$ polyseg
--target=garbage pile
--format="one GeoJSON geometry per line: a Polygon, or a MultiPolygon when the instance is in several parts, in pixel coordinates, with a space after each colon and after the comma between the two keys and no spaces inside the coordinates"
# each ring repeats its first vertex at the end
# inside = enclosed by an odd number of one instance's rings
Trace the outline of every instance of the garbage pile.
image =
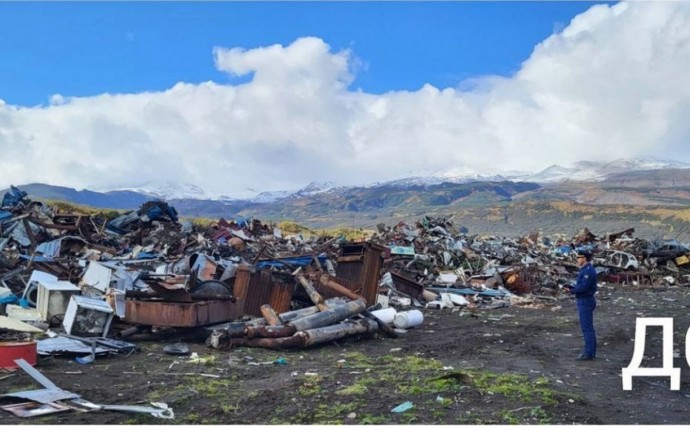
{"type": "Polygon", "coordinates": [[[404,304],[410,303],[431,308],[466,306],[489,308],[506,306],[503,298],[519,302],[558,296],[563,286],[572,282],[577,273],[576,253],[591,252],[600,283],[641,286],[684,285],[690,283],[690,262],[688,245],[672,240],[648,241],[634,237],[634,227],[620,232],[597,236],[585,228],[571,239],[564,235],[542,236],[537,231],[520,238],[509,238],[486,235],[468,235],[465,227],[456,227],[449,218],[426,217],[412,225],[402,222],[390,228],[381,223],[372,241],[390,248],[390,256],[381,286],[388,288],[393,301],[404,304]]]}
{"type": "Polygon", "coordinates": [[[99,214],[65,213],[29,198],[27,193],[14,187],[3,197],[0,213],[0,342],[34,342],[38,354],[79,353],[83,362],[91,362],[99,353],[121,353],[137,349],[127,341],[182,329],[195,332],[215,349],[227,349],[234,346],[304,347],[356,333],[397,336],[394,325],[419,323],[404,321],[399,313],[444,308],[492,309],[556,299],[577,274],[575,252],[586,251],[593,253],[600,282],[636,286],[684,285],[690,282],[688,247],[675,241],[646,241],[634,237],[634,228],[597,237],[586,229],[574,236],[542,236],[538,231],[519,238],[467,234],[468,230],[446,217],[425,217],[413,224],[378,225],[376,233],[366,241],[352,242],[340,236],[307,236],[302,233],[288,234],[274,225],[251,219],[220,220],[205,226],[180,219],[174,207],[161,200],[147,202],[136,210],[109,217],[99,214]],[[35,340],[47,331],[54,337],[35,340]]]}

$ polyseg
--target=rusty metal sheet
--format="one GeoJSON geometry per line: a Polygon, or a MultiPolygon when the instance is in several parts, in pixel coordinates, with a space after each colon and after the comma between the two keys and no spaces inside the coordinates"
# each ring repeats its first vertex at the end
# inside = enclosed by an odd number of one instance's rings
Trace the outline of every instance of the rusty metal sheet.
{"type": "Polygon", "coordinates": [[[379,246],[368,244],[368,245],[364,260],[361,280],[363,285],[363,289],[361,293],[367,302],[367,306],[371,306],[376,303],[379,286],[381,269],[383,265],[383,255],[384,251],[379,246]]]}
{"type": "Polygon", "coordinates": [[[424,289],[423,285],[411,279],[396,272],[390,271],[393,283],[393,284],[397,290],[413,298],[418,298],[422,293],[424,289]]]}
{"type": "Polygon", "coordinates": [[[380,272],[383,265],[383,259],[386,252],[385,247],[376,244],[368,243],[354,243],[343,246],[336,270],[337,277],[346,279],[346,283],[340,283],[365,298],[368,307],[374,305],[376,302],[379,286],[380,276],[380,272]],[[359,284],[359,288],[352,288],[347,285],[347,281],[354,282],[359,284]]]}
{"type": "Polygon", "coordinates": [[[192,297],[187,291],[184,284],[167,284],[163,282],[158,282],[150,279],[147,283],[151,289],[155,291],[159,295],[168,301],[181,302],[192,302],[192,297]]]}
{"type": "Polygon", "coordinates": [[[249,267],[245,265],[240,265],[237,269],[233,284],[233,295],[239,300],[244,300],[246,296],[251,277],[251,271],[249,267]]]}
{"type": "Polygon", "coordinates": [[[236,307],[240,312],[244,313],[244,307],[245,303],[251,276],[250,268],[245,265],[240,265],[236,273],[233,283],[233,295],[236,299],[235,303],[236,307]]]}
{"type": "Polygon", "coordinates": [[[283,313],[290,310],[290,304],[294,293],[295,285],[292,275],[288,275],[289,279],[282,279],[274,275],[272,278],[272,287],[269,296],[269,303],[276,313],[283,313]]]}
{"type": "MultiPolygon", "coordinates": [[[[272,286],[271,279],[271,274],[269,270],[264,270],[257,273],[252,274],[247,287],[244,302],[244,313],[248,315],[260,317],[262,315],[260,309],[261,305],[269,303],[272,286]]],[[[278,312],[275,306],[271,305],[274,309],[278,312]]]]}
{"type": "Polygon", "coordinates": [[[242,314],[241,310],[230,301],[217,300],[192,302],[193,303],[136,300],[126,299],[126,322],[137,324],[176,327],[194,327],[207,325],[239,318],[242,314]]]}
{"type": "Polygon", "coordinates": [[[363,261],[342,263],[339,258],[336,270],[336,276],[354,282],[358,281],[361,275],[363,261]]]}
{"type": "Polygon", "coordinates": [[[288,312],[290,308],[290,303],[293,295],[295,286],[294,277],[290,274],[274,271],[264,270],[252,275],[248,288],[244,308],[244,312],[249,315],[256,316],[261,316],[261,312],[260,307],[264,304],[269,304],[278,313],[288,312]]]}

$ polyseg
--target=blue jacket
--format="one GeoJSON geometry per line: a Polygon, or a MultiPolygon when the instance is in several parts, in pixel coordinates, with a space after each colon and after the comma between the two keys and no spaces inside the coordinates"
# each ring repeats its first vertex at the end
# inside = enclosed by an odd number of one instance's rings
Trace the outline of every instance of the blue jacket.
{"type": "Polygon", "coordinates": [[[588,261],[580,270],[578,274],[575,287],[570,291],[578,298],[593,297],[597,290],[597,277],[595,269],[588,261]]]}

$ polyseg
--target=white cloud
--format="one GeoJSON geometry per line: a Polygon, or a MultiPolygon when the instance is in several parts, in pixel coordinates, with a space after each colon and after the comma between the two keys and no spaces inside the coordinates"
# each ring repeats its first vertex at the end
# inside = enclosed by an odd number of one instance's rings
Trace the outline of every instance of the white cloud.
{"type": "Polygon", "coordinates": [[[445,89],[427,85],[416,91],[396,91],[375,95],[349,89],[361,64],[352,51],[333,52],[324,40],[313,37],[300,38],[288,46],[276,45],[251,49],[216,47],[212,53],[217,69],[233,75],[250,77],[247,83],[232,85],[179,83],[167,91],[74,98],[54,94],[48,106],[29,108],[13,106],[0,101],[0,185],[43,182],[80,188],[132,187],[147,181],[168,181],[195,184],[214,194],[235,194],[250,188],[261,190],[295,189],[313,181],[331,181],[341,184],[358,184],[397,178],[415,171],[456,169],[463,166],[476,170],[539,170],[554,163],[565,164],[584,159],[609,160],[626,156],[650,155],[688,161],[690,154],[684,147],[689,138],[690,84],[690,5],[682,2],[636,2],[594,6],[537,46],[516,75],[509,77],[488,76],[445,89]]]}

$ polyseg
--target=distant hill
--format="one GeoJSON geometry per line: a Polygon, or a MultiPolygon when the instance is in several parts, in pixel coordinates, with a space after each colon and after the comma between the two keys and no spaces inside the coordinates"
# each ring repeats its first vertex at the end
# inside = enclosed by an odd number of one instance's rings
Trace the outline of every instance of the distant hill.
{"type": "Polygon", "coordinates": [[[568,181],[544,185],[540,190],[527,194],[519,200],[524,201],[567,200],[585,204],[624,204],[640,206],[679,206],[690,207],[690,169],[675,169],[644,170],[613,174],[602,180],[594,181],[568,181]]]}
{"type": "MultiPolygon", "coordinates": [[[[77,190],[70,188],[37,183],[25,185],[17,185],[18,188],[27,192],[30,198],[35,199],[60,200],[78,204],[100,208],[123,209],[130,210],[135,209],[145,202],[154,199],[153,197],[132,191],[112,191],[103,193],[87,190],[77,190]]],[[[4,195],[10,188],[0,191],[0,195],[4,195]]]]}
{"type": "MultiPolygon", "coordinates": [[[[272,200],[208,200],[184,198],[167,200],[182,216],[216,218],[252,217],[267,221],[294,220],[312,228],[344,226],[373,228],[378,223],[394,224],[400,221],[411,221],[423,216],[453,216],[471,229],[484,233],[518,234],[537,229],[568,232],[587,226],[594,231],[603,232],[634,227],[649,236],[672,236],[690,231],[690,168],[663,168],[612,173],[603,178],[583,181],[569,180],[544,183],[503,181],[447,182],[432,184],[390,182],[367,187],[331,188],[297,192],[272,200]]],[[[102,193],[41,184],[19,185],[31,198],[53,199],[102,208],[134,210],[153,197],[133,191],[113,191],[102,193]]]]}

